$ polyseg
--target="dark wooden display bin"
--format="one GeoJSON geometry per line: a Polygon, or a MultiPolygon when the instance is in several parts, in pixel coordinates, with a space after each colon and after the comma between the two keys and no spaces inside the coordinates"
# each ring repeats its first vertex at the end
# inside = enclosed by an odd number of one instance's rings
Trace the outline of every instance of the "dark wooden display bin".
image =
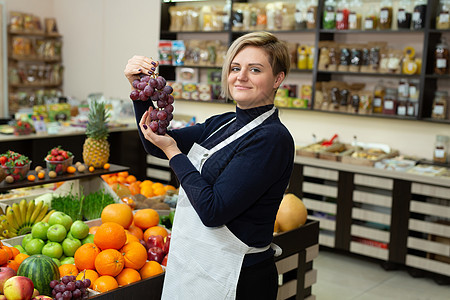
{"type": "MultiPolygon", "coordinates": [[[[283,249],[282,255],[276,258],[277,267],[281,276],[283,276],[283,284],[280,285],[279,290],[278,299],[305,299],[311,296],[311,285],[308,285],[308,280],[307,276],[308,272],[313,272],[312,267],[312,259],[317,248],[318,252],[319,221],[308,220],[305,225],[297,229],[279,234],[274,237],[274,242],[283,249]],[[286,271],[281,273],[280,268],[286,271]],[[283,296],[288,294],[288,297],[283,296]]],[[[164,278],[164,273],[114,290],[106,293],[99,294],[90,298],[98,300],[116,300],[120,299],[135,300],[147,299],[150,300],[159,300],[161,296],[164,278]]]]}

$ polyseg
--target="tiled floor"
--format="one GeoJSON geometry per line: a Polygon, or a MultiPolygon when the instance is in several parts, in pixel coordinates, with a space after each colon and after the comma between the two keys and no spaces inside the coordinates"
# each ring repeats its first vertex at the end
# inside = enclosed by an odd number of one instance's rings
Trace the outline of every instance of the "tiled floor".
{"type": "Polygon", "coordinates": [[[312,288],[312,292],[316,297],[317,300],[326,300],[330,299],[337,300],[376,300],[380,299],[419,300],[450,300],[450,285],[439,285],[432,279],[428,277],[416,278],[412,277],[405,269],[389,271],[384,270],[380,265],[379,261],[369,259],[359,256],[337,252],[331,249],[326,248],[324,249],[320,248],[319,256],[313,260],[313,268],[317,270],[317,281],[312,288]]]}

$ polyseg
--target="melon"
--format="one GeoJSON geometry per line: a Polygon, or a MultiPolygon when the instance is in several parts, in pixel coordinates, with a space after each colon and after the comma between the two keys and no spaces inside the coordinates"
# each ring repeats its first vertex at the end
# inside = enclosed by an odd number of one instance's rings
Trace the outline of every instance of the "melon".
{"type": "Polygon", "coordinates": [[[283,232],[287,231],[292,230],[301,226],[306,223],[307,217],[307,210],[302,200],[293,194],[289,193],[284,195],[279,207],[276,218],[276,223],[279,232],[283,232]]]}
{"type": "Polygon", "coordinates": [[[56,263],[49,257],[45,255],[37,254],[38,255],[33,255],[27,258],[21,263],[17,272],[18,276],[23,276],[27,277],[31,279],[35,287],[39,292],[42,295],[52,296],[52,290],[49,285],[52,280],[60,280],[60,274],[59,269],[56,263]]]}

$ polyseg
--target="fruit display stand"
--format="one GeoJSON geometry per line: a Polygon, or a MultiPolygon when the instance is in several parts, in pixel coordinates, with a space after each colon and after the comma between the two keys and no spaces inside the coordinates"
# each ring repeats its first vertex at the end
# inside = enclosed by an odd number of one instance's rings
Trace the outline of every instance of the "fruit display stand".
{"type": "MultiPolygon", "coordinates": [[[[298,299],[315,299],[311,292],[312,288],[312,284],[316,282],[316,270],[312,269],[313,264],[313,260],[318,254],[318,249],[319,221],[307,220],[306,224],[296,229],[275,235],[274,242],[283,249],[282,255],[276,258],[276,263],[279,274],[279,281],[278,300],[293,298],[298,299]]],[[[90,299],[102,300],[121,299],[142,299],[157,300],[161,299],[162,290],[164,279],[164,274],[160,274],[128,285],[108,292],[92,296],[90,299]]]]}

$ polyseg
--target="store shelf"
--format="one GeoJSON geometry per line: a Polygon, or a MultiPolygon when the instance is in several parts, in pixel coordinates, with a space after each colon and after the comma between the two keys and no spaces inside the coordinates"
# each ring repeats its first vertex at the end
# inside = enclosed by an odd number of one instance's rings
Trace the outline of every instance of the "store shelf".
{"type": "MultiPolygon", "coordinates": [[[[130,168],[113,164],[112,163],[108,170],[102,169],[96,169],[92,172],[86,170],[86,171],[82,173],[78,172],[72,174],[66,173],[62,175],[52,178],[48,178],[48,172],[46,172],[46,176],[43,180],[36,179],[35,181],[31,182],[26,179],[12,183],[7,183],[4,181],[0,183],[0,192],[4,192],[13,189],[31,187],[50,183],[54,183],[63,181],[89,178],[96,177],[106,174],[110,174],[124,171],[128,171],[130,168]]],[[[29,171],[27,175],[31,174],[36,176],[36,172],[33,170],[29,171]]]]}
{"type": "Polygon", "coordinates": [[[356,72],[352,72],[334,71],[330,71],[318,70],[318,74],[339,75],[359,76],[378,77],[399,77],[413,79],[419,79],[420,75],[416,74],[412,75],[405,74],[399,73],[401,74],[393,73],[382,73],[356,72]]]}
{"type": "Polygon", "coordinates": [[[348,30],[324,29],[320,29],[320,33],[324,33],[345,34],[415,34],[419,33],[423,34],[425,30],[423,29],[417,30],[403,29],[405,30],[400,29],[394,30],[348,30]]]}

